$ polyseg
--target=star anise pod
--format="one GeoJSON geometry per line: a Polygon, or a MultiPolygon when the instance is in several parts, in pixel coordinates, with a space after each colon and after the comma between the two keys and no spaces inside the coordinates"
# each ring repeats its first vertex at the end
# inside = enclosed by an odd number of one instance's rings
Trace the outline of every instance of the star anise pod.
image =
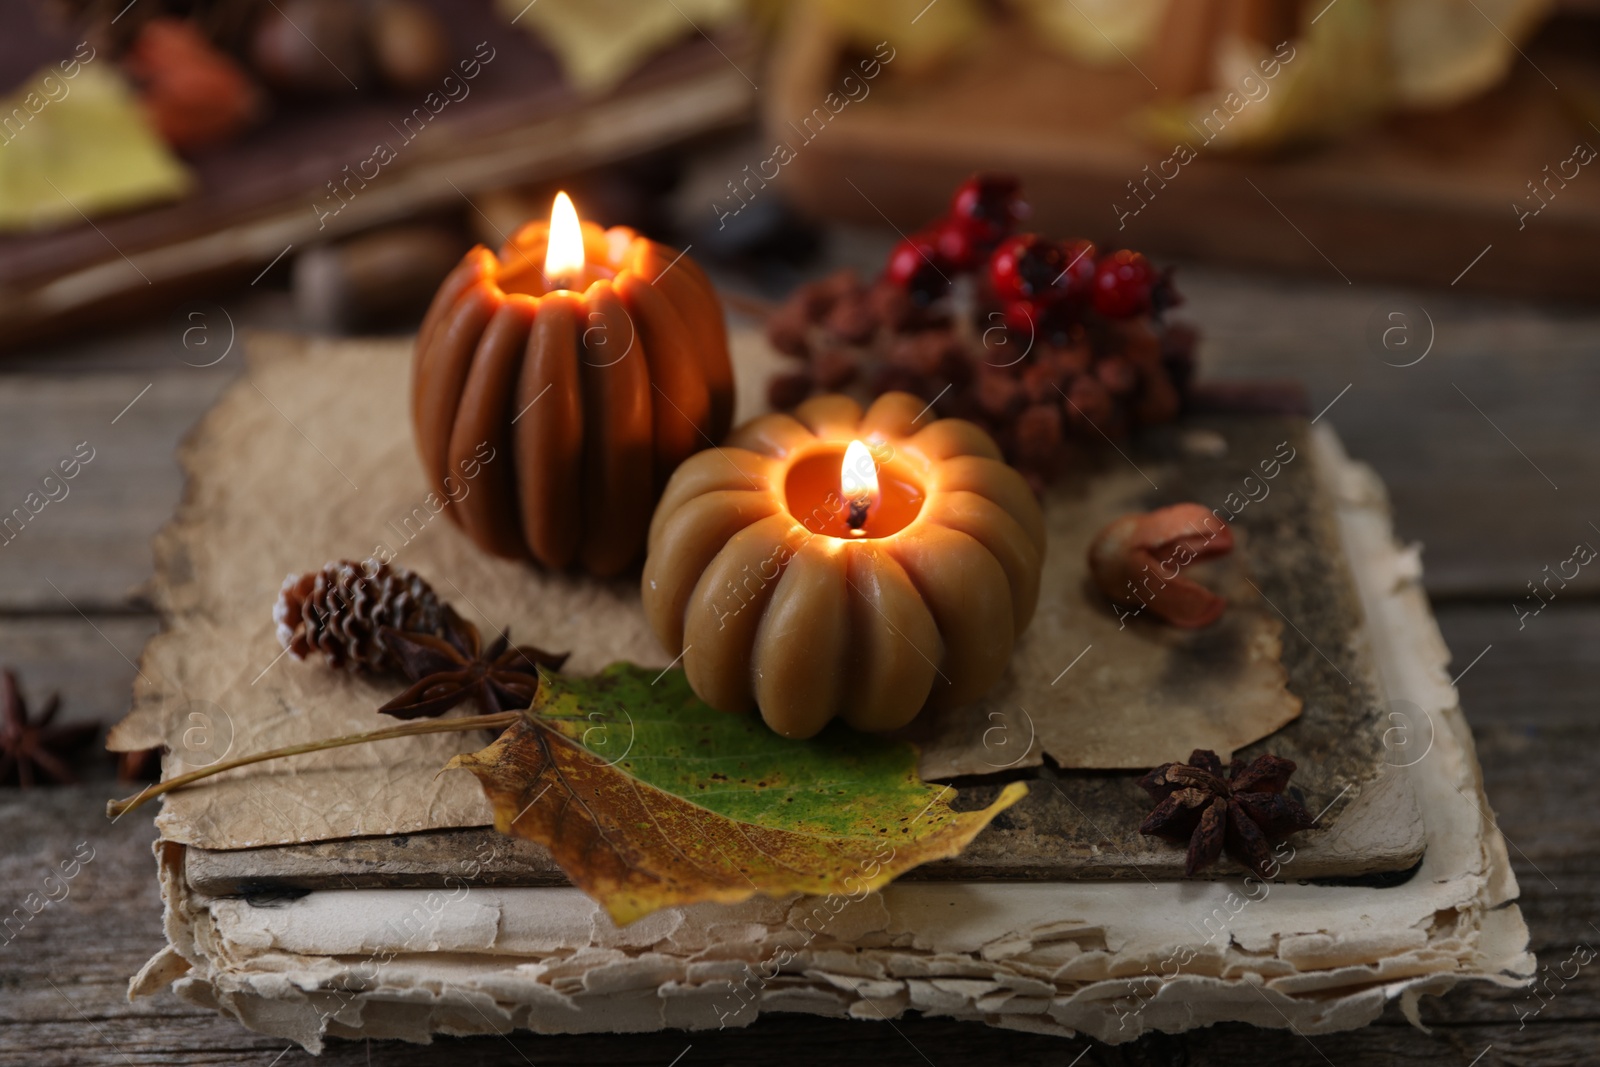
{"type": "Polygon", "coordinates": [[[94,738],[99,730],[98,722],[52,727],[52,722],[60,707],[59,694],[53,695],[45,704],[36,721],[30,721],[29,712],[12,671],[6,670],[0,673],[0,784],[16,784],[24,788],[34,786],[37,775],[42,774],[62,784],[71,784],[77,780],[68,765],[67,758],[94,738]]]}
{"type": "Polygon", "coordinates": [[[539,682],[538,667],[561,668],[568,655],[550,653],[533,646],[511,646],[505,633],[485,650],[478,628],[447,607],[443,635],[382,628],[384,645],[414,684],[377,710],[402,719],[439,716],[470,697],[486,715],[531,707],[539,682]]]}
{"type": "Polygon", "coordinates": [[[1270,844],[1301,830],[1317,828],[1319,824],[1298,800],[1284,793],[1296,765],[1293,761],[1265,753],[1247,764],[1236,757],[1225,774],[1216,752],[1196,749],[1185,763],[1172,762],[1153,769],[1138,782],[1159,803],[1140,826],[1140,833],[1188,843],[1186,873],[1192,877],[1224,853],[1264,878],[1272,862],[1270,844]]]}

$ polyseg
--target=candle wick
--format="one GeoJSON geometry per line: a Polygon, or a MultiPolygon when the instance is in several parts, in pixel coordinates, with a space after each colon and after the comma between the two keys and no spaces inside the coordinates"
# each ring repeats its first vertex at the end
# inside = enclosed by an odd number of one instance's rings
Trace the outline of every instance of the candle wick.
{"type": "Polygon", "coordinates": [[[870,504],[870,493],[860,493],[849,498],[847,523],[852,531],[858,531],[864,528],[870,504]]]}

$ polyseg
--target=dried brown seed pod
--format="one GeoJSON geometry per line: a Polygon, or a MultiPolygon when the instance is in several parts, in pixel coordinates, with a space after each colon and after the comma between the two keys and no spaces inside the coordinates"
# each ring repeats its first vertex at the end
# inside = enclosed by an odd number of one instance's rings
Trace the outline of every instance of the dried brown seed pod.
{"type": "Polygon", "coordinates": [[[1114,602],[1141,611],[1148,608],[1153,615],[1181,628],[1200,628],[1215,622],[1222,614],[1227,601],[1182,573],[1188,565],[1226,555],[1235,547],[1231,528],[1209,509],[1198,503],[1183,503],[1140,514],[1126,515],[1112,521],[1098,533],[1088,549],[1089,570],[1098,587],[1114,602]]]}

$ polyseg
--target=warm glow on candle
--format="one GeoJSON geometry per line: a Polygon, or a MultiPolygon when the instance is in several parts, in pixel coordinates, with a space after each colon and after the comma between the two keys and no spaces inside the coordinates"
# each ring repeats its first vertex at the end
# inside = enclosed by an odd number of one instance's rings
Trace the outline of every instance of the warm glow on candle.
{"type": "Polygon", "coordinates": [[[867,514],[878,501],[879,493],[879,483],[875,461],[865,444],[858,440],[853,440],[846,449],[841,466],[840,481],[841,493],[849,507],[848,524],[852,530],[859,531],[865,525],[867,514]]]}
{"type": "Polygon", "coordinates": [[[557,194],[552,208],[548,244],[544,267],[547,283],[551,289],[569,288],[572,281],[581,275],[585,264],[583,237],[577,213],[569,196],[563,191],[557,194]]]}

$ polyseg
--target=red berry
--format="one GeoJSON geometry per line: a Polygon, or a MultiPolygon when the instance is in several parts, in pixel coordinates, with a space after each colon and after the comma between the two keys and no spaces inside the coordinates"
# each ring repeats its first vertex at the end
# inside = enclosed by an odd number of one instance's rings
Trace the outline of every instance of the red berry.
{"type": "Polygon", "coordinates": [[[926,260],[937,255],[937,245],[924,234],[915,234],[901,240],[892,250],[886,262],[882,279],[903,289],[909,285],[918,272],[924,268],[926,260]]]}
{"type": "Polygon", "coordinates": [[[958,186],[952,198],[948,214],[949,219],[965,230],[974,244],[984,247],[991,247],[1002,238],[1012,232],[1017,222],[1027,217],[1030,208],[1021,198],[1019,181],[1014,175],[996,174],[977,174],[958,186]]]}
{"type": "Polygon", "coordinates": [[[1095,310],[1108,318],[1130,318],[1150,310],[1152,289],[1157,274],[1142,254],[1129,250],[1119,250],[1099,259],[1094,279],[1093,304],[1095,310]]]}
{"type": "Polygon", "coordinates": [[[906,292],[917,306],[926,306],[944,294],[950,285],[946,272],[949,264],[944,261],[935,240],[929,233],[918,233],[904,239],[895,246],[888,259],[883,276],[884,280],[906,292]]]}
{"type": "Polygon", "coordinates": [[[1061,247],[1034,234],[1024,234],[1008,238],[997,247],[990,259],[989,272],[990,284],[996,296],[1003,301],[1029,301],[1042,306],[1065,293],[1056,286],[1066,266],[1061,247]]]}
{"type": "Polygon", "coordinates": [[[958,219],[945,219],[936,225],[933,235],[939,258],[942,262],[950,264],[955,270],[964,272],[977,269],[982,262],[984,250],[974,239],[968,228],[958,219]]]}
{"type": "Polygon", "coordinates": [[[1014,300],[1006,302],[1003,312],[1004,325],[1012,333],[1031,338],[1039,333],[1040,312],[1036,304],[1029,300],[1014,300]]]}

